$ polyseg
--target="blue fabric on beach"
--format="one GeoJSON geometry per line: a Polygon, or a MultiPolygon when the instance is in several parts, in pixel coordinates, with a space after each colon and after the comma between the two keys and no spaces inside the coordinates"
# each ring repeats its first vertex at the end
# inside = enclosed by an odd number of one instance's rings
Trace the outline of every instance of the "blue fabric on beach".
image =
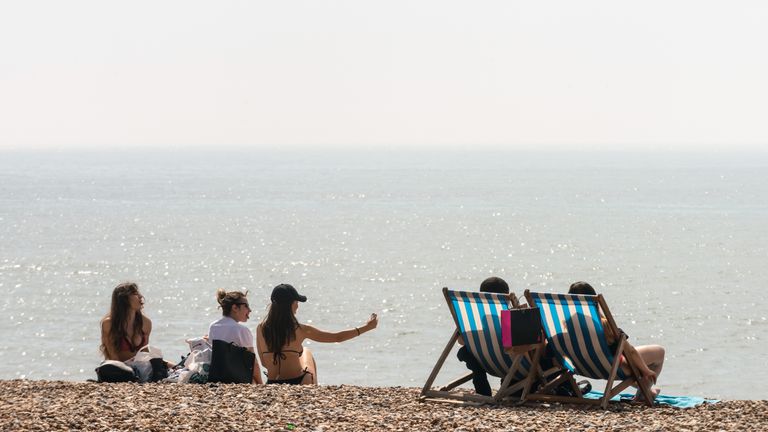
{"type": "MultiPolygon", "coordinates": [[[[488,373],[498,377],[504,377],[512,366],[514,360],[505,353],[502,345],[501,310],[509,310],[509,298],[502,294],[473,292],[453,291],[447,290],[447,294],[458,324],[459,330],[465,342],[465,345],[488,373]]],[[[520,366],[513,376],[516,381],[524,379],[530,370],[531,365],[527,358],[523,357],[520,366]]]]}
{"type": "MultiPolygon", "coordinates": [[[[599,379],[608,379],[614,360],[614,354],[610,349],[606,340],[599,310],[599,305],[596,296],[566,294],[530,293],[534,303],[541,311],[542,322],[548,343],[554,350],[558,359],[571,371],[578,375],[599,379]]],[[[626,379],[624,372],[619,368],[616,375],[620,379],[626,379]]]]}
{"type": "MultiPolygon", "coordinates": [[[[690,408],[695,407],[704,403],[717,403],[721,401],[714,399],[707,399],[699,397],[689,396],[674,396],[659,394],[655,400],[655,404],[671,406],[679,408],[690,408]]],[[[620,394],[611,399],[613,401],[620,401],[629,402],[634,398],[634,394],[620,394]]],[[[595,391],[592,391],[584,395],[585,398],[594,399],[599,399],[603,397],[603,393],[595,391]]]]}

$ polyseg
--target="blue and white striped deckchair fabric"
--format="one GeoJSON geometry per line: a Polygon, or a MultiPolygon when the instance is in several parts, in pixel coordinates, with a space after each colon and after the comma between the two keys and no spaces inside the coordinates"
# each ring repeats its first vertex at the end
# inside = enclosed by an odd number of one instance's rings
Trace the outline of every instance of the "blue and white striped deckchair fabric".
{"type": "MultiPolygon", "coordinates": [[[[504,294],[454,291],[447,290],[446,293],[460,332],[466,346],[488,373],[498,377],[504,377],[513,365],[513,359],[505,353],[502,345],[501,310],[509,310],[509,299],[504,294]]],[[[518,370],[513,374],[513,380],[518,381],[527,377],[531,364],[526,357],[522,357],[518,370]]]]}
{"type": "MultiPolygon", "coordinates": [[[[570,370],[578,375],[599,379],[608,379],[614,359],[614,354],[608,346],[603,328],[597,296],[561,294],[535,293],[529,292],[534,304],[540,309],[542,324],[544,328],[549,346],[553,348],[559,360],[570,370]]],[[[619,379],[626,379],[625,375],[619,367],[617,374],[619,379]]]]}

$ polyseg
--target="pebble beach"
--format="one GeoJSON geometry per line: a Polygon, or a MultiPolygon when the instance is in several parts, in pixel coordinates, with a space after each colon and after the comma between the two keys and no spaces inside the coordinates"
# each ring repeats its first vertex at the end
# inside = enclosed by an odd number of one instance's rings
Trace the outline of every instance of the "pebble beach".
{"type": "Polygon", "coordinates": [[[685,409],[666,407],[651,408],[623,403],[613,404],[606,410],[571,405],[534,403],[521,406],[468,406],[445,403],[418,401],[419,389],[395,387],[321,386],[292,386],[139,384],[127,383],[113,384],[47,381],[11,380],[0,384],[0,431],[48,431],[71,430],[98,431],[116,430],[147,431],[228,431],[236,430],[274,431],[447,430],[762,430],[768,429],[768,401],[728,401],[685,409]]]}

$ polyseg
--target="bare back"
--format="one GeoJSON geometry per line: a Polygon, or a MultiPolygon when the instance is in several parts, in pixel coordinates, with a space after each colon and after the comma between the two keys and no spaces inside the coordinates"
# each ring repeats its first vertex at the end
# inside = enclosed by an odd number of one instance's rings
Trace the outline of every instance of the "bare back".
{"type": "Polygon", "coordinates": [[[269,380],[286,379],[294,378],[302,374],[306,366],[301,358],[304,351],[302,344],[307,337],[303,328],[300,324],[296,331],[296,338],[285,345],[277,355],[268,349],[263,333],[262,324],[259,324],[257,331],[257,346],[258,352],[262,365],[267,368],[267,376],[269,380]]]}

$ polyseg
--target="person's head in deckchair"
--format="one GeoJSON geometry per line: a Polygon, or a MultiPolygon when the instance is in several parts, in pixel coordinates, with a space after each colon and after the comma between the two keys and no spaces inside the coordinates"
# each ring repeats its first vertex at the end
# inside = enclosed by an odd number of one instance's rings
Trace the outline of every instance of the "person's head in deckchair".
{"type": "Polygon", "coordinates": [[[597,295],[595,290],[588,282],[578,281],[571,284],[568,292],[569,294],[590,295],[597,295]]]}
{"type": "Polygon", "coordinates": [[[510,290],[508,284],[502,279],[498,277],[489,277],[482,282],[480,286],[480,292],[496,293],[503,294],[509,294],[510,290]]]}

